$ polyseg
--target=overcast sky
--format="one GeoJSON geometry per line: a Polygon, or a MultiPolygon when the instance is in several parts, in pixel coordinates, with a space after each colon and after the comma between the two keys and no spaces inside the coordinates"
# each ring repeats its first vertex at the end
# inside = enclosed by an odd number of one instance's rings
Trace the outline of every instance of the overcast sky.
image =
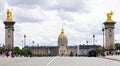
{"type": "Polygon", "coordinates": [[[102,27],[104,27],[103,22],[107,21],[106,20],[106,13],[112,10],[114,13],[113,17],[112,17],[115,22],[117,22],[115,26],[115,42],[120,42],[120,22],[119,24],[120,18],[120,7],[119,9],[120,4],[120,0],[0,0],[0,44],[4,44],[5,38],[5,31],[3,21],[7,20],[6,19],[6,10],[9,9],[13,8],[13,19],[16,23],[15,22],[14,40],[15,46],[22,46],[22,41],[24,38],[24,34],[26,34],[27,44],[27,45],[31,46],[33,45],[32,43],[33,39],[35,41],[35,45],[39,44],[41,46],[57,46],[57,43],[58,37],[61,31],[62,26],[63,24],[64,29],[68,39],[68,45],[75,45],[82,44],[86,44],[86,41],[88,41],[88,44],[93,44],[93,34],[95,34],[95,40],[96,40],[95,44],[100,45],[102,45],[102,27]]]}

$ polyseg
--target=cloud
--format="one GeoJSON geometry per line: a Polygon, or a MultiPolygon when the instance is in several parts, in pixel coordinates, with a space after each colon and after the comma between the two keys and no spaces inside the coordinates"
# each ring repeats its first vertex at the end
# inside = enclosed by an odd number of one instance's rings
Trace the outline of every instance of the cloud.
{"type": "Polygon", "coordinates": [[[31,8],[29,9],[33,8],[37,8],[35,7],[39,6],[46,9],[50,7],[54,7],[52,5],[55,0],[50,0],[52,1],[46,0],[21,0],[15,1],[17,0],[11,0],[13,1],[8,1],[8,5],[12,6],[16,6],[22,8],[28,8],[26,9],[31,8]]]}
{"type": "Polygon", "coordinates": [[[4,16],[5,11],[5,1],[3,0],[1,1],[0,2],[0,20],[2,20],[3,22],[5,15],[4,16]]]}
{"type": "Polygon", "coordinates": [[[32,9],[28,10],[28,9],[24,9],[24,8],[22,9],[21,8],[16,8],[14,11],[15,11],[13,16],[14,16],[16,21],[18,21],[18,22],[33,22],[33,23],[40,22],[44,21],[45,17],[44,17],[43,12],[38,9],[35,10],[31,10],[32,9]],[[24,9],[24,10],[23,10],[24,9]]]}
{"type": "Polygon", "coordinates": [[[4,44],[5,34],[4,26],[5,28],[3,21],[0,20],[0,38],[1,36],[0,40],[0,44],[4,44]]]}
{"type": "Polygon", "coordinates": [[[3,12],[4,11],[5,1],[3,0],[0,2],[0,12],[3,12]]]}
{"type": "Polygon", "coordinates": [[[11,0],[13,1],[9,0],[7,1],[8,3],[8,5],[12,6],[16,6],[22,8],[35,8],[36,6],[37,5],[41,2],[38,0],[11,0]]]}
{"type": "Polygon", "coordinates": [[[13,0],[11,1],[9,0],[8,3],[10,6],[16,6],[22,8],[36,8],[38,6],[42,8],[42,9],[51,10],[57,10],[64,9],[66,11],[80,11],[84,12],[86,9],[85,10],[84,0],[64,0],[66,1],[58,0],[13,0]]]}
{"type": "Polygon", "coordinates": [[[60,0],[55,1],[57,2],[56,10],[57,9],[64,9],[66,11],[84,11],[85,5],[84,6],[84,1],[82,0],[66,0],[64,1],[60,0]]]}
{"type": "Polygon", "coordinates": [[[116,22],[115,26],[115,30],[114,28],[115,32],[116,35],[120,34],[120,30],[119,32],[120,26],[120,22],[116,22]]]}
{"type": "Polygon", "coordinates": [[[62,9],[61,10],[57,12],[57,16],[59,16],[61,20],[62,18],[63,21],[67,20],[69,22],[75,21],[74,20],[71,15],[72,14],[70,14],[66,12],[62,9]]]}

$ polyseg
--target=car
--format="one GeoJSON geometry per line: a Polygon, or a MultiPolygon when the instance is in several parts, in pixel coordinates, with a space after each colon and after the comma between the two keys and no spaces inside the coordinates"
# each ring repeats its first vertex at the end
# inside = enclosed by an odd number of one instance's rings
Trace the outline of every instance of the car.
{"type": "Polygon", "coordinates": [[[97,55],[96,51],[94,50],[90,50],[88,53],[88,57],[96,57],[97,55]]]}

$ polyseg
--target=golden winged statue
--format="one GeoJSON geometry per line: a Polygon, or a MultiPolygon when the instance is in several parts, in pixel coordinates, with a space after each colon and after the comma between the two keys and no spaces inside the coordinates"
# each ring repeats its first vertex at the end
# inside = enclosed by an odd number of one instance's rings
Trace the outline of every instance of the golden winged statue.
{"type": "Polygon", "coordinates": [[[111,11],[107,13],[107,22],[112,22],[113,20],[112,21],[113,12],[111,11]]]}
{"type": "Polygon", "coordinates": [[[6,11],[7,15],[6,21],[7,20],[8,21],[12,21],[12,9],[10,10],[11,9],[7,9],[7,13],[6,11]]]}

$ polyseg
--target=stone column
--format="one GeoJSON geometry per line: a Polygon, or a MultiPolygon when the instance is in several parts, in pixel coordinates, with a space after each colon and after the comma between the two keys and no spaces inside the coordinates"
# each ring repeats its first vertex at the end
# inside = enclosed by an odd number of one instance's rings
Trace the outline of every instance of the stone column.
{"type": "Polygon", "coordinates": [[[15,22],[13,21],[4,21],[5,29],[5,50],[9,51],[13,50],[14,44],[14,26],[15,22]]]}
{"type": "Polygon", "coordinates": [[[114,49],[114,26],[116,22],[105,22],[103,23],[105,27],[105,43],[104,48],[107,49],[114,49]]]}

